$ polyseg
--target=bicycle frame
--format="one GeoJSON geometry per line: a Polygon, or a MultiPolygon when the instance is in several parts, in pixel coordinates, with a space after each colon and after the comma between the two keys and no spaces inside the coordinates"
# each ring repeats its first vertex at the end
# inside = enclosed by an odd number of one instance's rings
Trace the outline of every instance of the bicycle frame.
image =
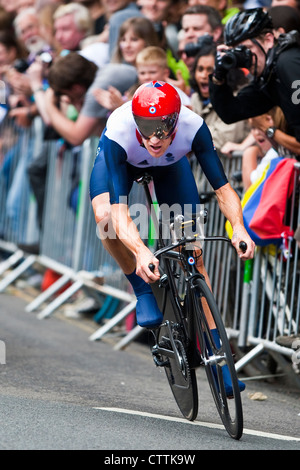
{"type": "MultiPolygon", "coordinates": [[[[199,278],[204,279],[204,276],[197,270],[194,258],[194,250],[187,250],[186,245],[194,242],[215,241],[220,241],[231,242],[228,238],[221,236],[206,236],[197,234],[190,237],[184,236],[177,241],[174,235],[176,221],[170,224],[171,234],[173,229],[173,243],[166,245],[162,237],[158,219],[155,211],[151,211],[152,219],[158,238],[158,245],[159,249],[153,255],[160,260],[172,260],[181,265],[183,271],[185,276],[186,290],[187,293],[194,288],[194,280],[199,278]]],[[[191,340],[196,341],[195,327],[194,322],[189,319],[185,322],[185,314],[184,310],[188,311],[187,305],[182,306],[178,294],[178,290],[175,284],[174,275],[171,271],[171,267],[168,261],[165,266],[166,272],[160,280],[160,286],[167,281],[171,292],[170,298],[176,317],[177,322],[180,324],[184,331],[185,338],[191,340]]],[[[149,184],[153,178],[149,175],[145,174],[136,181],[144,186],[147,202],[150,209],[153,205],[153,200],[149,188],[149,184]]],[[[205,224],[207,214],[205,210],[200,216],[205,224]]],[[[178,229],[184,229],[184,226],[191,222],[186,220],[178,229]]],[[[157,347],[157,352],[166,353],[166,351],[157,347]]],[[[202,256],[202,250],[200,247],[200,256],[202,256]]],[[[192,297],[187,294],[186,298],[192,297]]],[[[166,355],[170,354],[168,350],[166,355]]]]}

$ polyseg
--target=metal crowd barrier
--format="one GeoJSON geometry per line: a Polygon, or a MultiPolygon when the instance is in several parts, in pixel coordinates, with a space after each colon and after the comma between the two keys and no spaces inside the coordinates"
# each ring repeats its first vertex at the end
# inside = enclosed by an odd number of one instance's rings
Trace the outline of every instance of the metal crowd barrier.
{"type": "MultiPolygon", "coordinates": [[[[241,370],[255,358],[267,351],[283,369],[287,369],[287,363],[281,357],[285,356],[291,360],[293,368],[296,374],[300,374],[300,339],[296,339],[292,347],[284,346],[285,338],[292,338],[300,334],[300,249],[291,235],[286,241],[287,245],[279,248],[272,245],[257,248],[250,274],[246,282],[249,287],[244,296],[244,308],[241,312],[239,334],[239,343],[242,348],[250,345],[251,349],[236,364],[237,370],[241,370]]],[[[286,219],[290,226],[291,234],[300,224],[300,195],[299,191],[300,173],[300,163],[296,163],[294,167],[294,189],[286,215],[286,219]]],[[[296,381],[300,384],[300,376],[296,381]]]]}
{"type": "MultiPolygon", "coordinates": [[[[292,374],[295,382],[300,386],[300,339],[296,338],[292,348],[288,346],[283,346],[285,339],[300,336],[300,249],[291,236],[287,241],[287,246],[277,247],[270,245],[266,247],[256,247],[255,259],[242,264],[228,245],[221,244],[218,248],[217,244],[211,244],[211,251],[207,250],[206,245],[204,259],[227,331],[230,338],[235,340],[235,347],[239,358],[236,363],[236,369],[240,371],[246,367],[255,359],[267,352],[287,374],[292,374]],[[287,356],[288,362],[282,358],[287,356]]],[[[200,169],[195,167],[194,174],[199,186],[199,191],[206,203],[210,218],[207,229],[208,234],[219,234],[226,235],[225,228],[225,220],[219,210],[215,199],[211,197],[210,189],[204,180],[200,169]]],[[[292,233],[300,224],[300,163],[296,163],[294,169],[294,190],[286,210],[285,219],[292,233]]],[[[241,155],[237,154],[230,159],[221,156],[225,171],[234,186],[232,179],[233,174],[241,168],[241,155]]]]}
{"type": "Polygon", "coordinates": [[[0,216],[0,249],[6,252],[10,255],[6,261],[0,264],[0,275],[19,262],[23,256],[23,252],[16,247],[19,243],[30,244],[35,243],[39,237],[39,230],[36,221],[36,203],[31,193],[28,179],[26,176],[26,168],[29,163],[37,155],[40,142],[38,136],[42,135],[41,121],[35,121],[30,129],[19,128],[15,125],[14,121],[5,119],[1,124],[0,129],[0,205],[1,209],[0,216]]]}
{"type": "MultiPolygon", "coordinates": [[[[41,122],[38,118],[31,128],[26,130],[18,128],[10,121],[5,122],[1,130],[1,137],[4,142],[2,146],[2,160],[0,168],[0,205],[1,209],[0,224],[0,249],[8,254],[7,259],[0,263],[0,293],[35,263],[54,270],[62,276],[26,306],[26,311],[30,312],[42,308],[37,315],[40,319],[48,317],[81,288],[94,297],[100,294],[119,299],[122,306],[127,304],[123,309],[123,316],[134,310],[136,301],[134,297],[128,290],[128,282],[118,266],[105,250],[96,235],[96,226],[89,197],[89,182],[90,174],[95,157],[98,139],[88,139],[81,147],[64,150],[60,141],[54,140],[42,141],[43,130],[41,122]],[[42,229],[39,233],[37,219],[37,206],[31,190],[26,169],[30,161],[37,157],[40,151],[46,152],[48,159],[47,178],[42,229]],[[29,245],[39,242],[40,246],[39,254],[28,254],[17,246],[21,244],[29,245]],[[57,294],[64,287],[64,293],[57,294]]],[[[136,184],[130,195],[130,203],[142,202],[144,197],[142,189],[136,184]]]]}

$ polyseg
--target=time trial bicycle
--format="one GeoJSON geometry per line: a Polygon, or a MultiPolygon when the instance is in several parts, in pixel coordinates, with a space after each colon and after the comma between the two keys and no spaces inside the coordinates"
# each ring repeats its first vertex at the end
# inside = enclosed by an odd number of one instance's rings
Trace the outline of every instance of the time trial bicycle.
{"type": "MultiPolygon", "coordinates": [[[[166,243],[162,235],[164,220],[158,220],[155,210],[151,210],[152,221],[158,236],[158,249],[153,255],[159,259],[160,280],[151,286],[164,318],[163,323],[157,328],[152,330],[154,338],[154,344],[151,351],[156,366],[164,368],[171,389],[178,407],[185,418],[191,421],[195,420],[198,414],[198,387],[196,377],[196,368],[204,366],[212,395],[222,422],[229,435],[236,440],[241,438],[243,431],[243,412],[239,386],[232,353],[226,331],[214,296],[206,282],[204,276],[196,269],[196,256],[202,256],[203,247],[195,249],[194,245],[198,243],[219,241],[230,242],[225,236],[205,236],[198,233],[191,236],[187,227],[194,223],[196,219],[186,220],[180,215],[167,222],[170,230],[171,242],[166,243]],[[217,341],[212,334],[204,310],[208,306],[221,341],[217,341]],[[222,370],[225,365],[228,369],[232,384],[232,392],[227,396],[222,370]]],[[[153,209],[153,202],[149,187],[152,177],[145,173],[137,182],[143,185],[149,207],[153,209]]],[[[202,210],[197,218],[198,225],[205,223],[207,215],[206,211],[202,210]]],[[[239,248],[246,252],[246,245],[243,241],[239,248]]],[[[154,265],[149,265],[150,269],[154,270],[154,265]]]]}

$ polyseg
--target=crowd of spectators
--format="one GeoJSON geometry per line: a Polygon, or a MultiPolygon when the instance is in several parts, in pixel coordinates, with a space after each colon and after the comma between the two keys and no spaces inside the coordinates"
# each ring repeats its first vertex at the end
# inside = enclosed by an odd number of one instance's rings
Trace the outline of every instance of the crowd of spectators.
{"type": "MultiPolygon", "coordinates": [[[[218,151],[229,158],[234,150],[243,151],[243,178],[245,190],[254,176],[256,167],[272,147],[272,143],[260,128],[261,117],[226,125],[215,111],[210,100],[208,77],[214,69],[216,48],[223,40],[224,26],[230,17],[240,10],[261,6],[268,10],[273,20],[274,36],[293,30],[300,31],[300,0],[230,0],[79,0],[75,2],[51,0],[16,0],[9,2],[0,1],[0,122],[12,117],[16,125],[25,128],[30,126],[35,116],[41,116],[45,126],[44,138],[60,138],[70,146],[79,146],[90,136],[100,136],[109,113],[130,98],[138,85],[152,79],[168,81],[179,90],[183,103],[202,116],[207,123],[218,151]]],[[[41,151],[40,157],[28,163],[27,172],[42,213],[43,193],[47,168],[45,152],[41,151]]],[[[231,87],[236,91],[244,86],[249,78],[245,70],[240,70],[230,78],[231,87]]],[[[292,146],[289,150],[294,155],[300,155],[299,149],[292,146]]],[[[273,109],[265,119],[273,120],[273,109]]]]}

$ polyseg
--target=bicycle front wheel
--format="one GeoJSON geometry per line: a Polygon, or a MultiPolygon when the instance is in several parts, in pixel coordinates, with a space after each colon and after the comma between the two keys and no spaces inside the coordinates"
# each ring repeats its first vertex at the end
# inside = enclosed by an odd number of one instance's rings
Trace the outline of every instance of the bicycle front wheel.
{"type": "Polygon", "coordinates": [[[243,414],[240,390],[230,345],[227,335],[217,304],[211,291],[203,279],[198,279],[195,281],[194,300],[196,323],[196,328],[200,345],[200,350],[211,391],[219,414],[225,428],[231,437],[238,440],[242,436],[243,428],[243,414]],[[214,320],[217,335],[213,335],[208,325],[204,312],[207,305],[214,320]]]}

